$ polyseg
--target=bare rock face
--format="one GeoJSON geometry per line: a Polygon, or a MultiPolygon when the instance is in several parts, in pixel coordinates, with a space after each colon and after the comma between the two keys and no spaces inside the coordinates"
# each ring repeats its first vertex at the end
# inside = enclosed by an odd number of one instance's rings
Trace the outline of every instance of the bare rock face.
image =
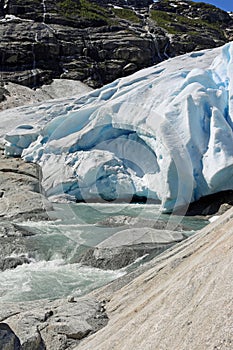
{"type": "Polygon", "coordinates": [[[46,84],[42,86],[35,89],[32,89],[26,86],[21,85],[9,82],[4,82],[4,87],[0,88],[0,110],[4,110],[24,105],[34,104],[40,102],[56,99],[65,98],[70,98],[71,95],[77,97],[81,96],[93,90],[92,88],[81,82],[76,80],[66,79],[54,79],[51,84],[46,84]]]}
{"type": "MultiPolygon", "coordinates": [[[[82,339],[95,332],[107,324],[108,320],[105,310],[105,302],[99,302],[93,299],[83,298],[76,299],[75,297],[70,297],[69,300],[60,299],[62,300],[50,301],[46,300],[15,304],[1,304],[0,319],[4,319],[8,322],[3,324],[10,334],[8,337],[14,339],[14,334],[10,327],[12,327],[19,338],[21,343],[21,348],[14,347],[0,349],[7,350],[58,350],[73,349],[75,345],[78,345],[82,339]]],[[[1,336],[1,327],[0,329],[0,338],[1,336]]],[[[0,346],[2,344],[0,340],[0,346]]]]}
{"type": "MultiPolygon", "coordinates": [[[[153,4],[153,0],[127,0],[127,6],[130,6],[138,8],[148,7],[149,5],[153,4]]],[[[102,6],[109,6],[109,4],[114,3],[115,6],[123,7],[126,5],[126,1],[124,0],[117,0],[113,1],[103,0],[92,0],[90,1],[98,4],[102,6]]]]}
{"type": "Polygon", "coordinates": [[[43,191],[40,185],[41,172],[38,166],[39,165],[26,163],[20,158],[8,158],[4,156],[2,151],[0,155],[0,218],[11,220],[17,218],[23,220],[32,218],[48,218],[46,211],[48,210],[52,210],[52,206],[43,195],[43,191]]]}
{"type": "MultiPolygon", "coordinates": [[[[93,87],[99,87],[120,77],[128,75],[140,69],[157,63],[165,59],[191,51],[219,46],[232,39],[233,27],[232,17],[227,13],[213,6],[209,6],[198,3],[177,1],[173,2],[162,0],[153,4],[150,0],[139,1],[131,0],[126,2],[122,0],[114,1],[96,0],[91,2],[87,0],[81,2],[76,0],[62,1],[47,0],[43,1],[31,0],[9,0],[1,3],[0,10],[0,31],[1,41],[0,45],[1,77],[3,82],[9,81],[30,87],[36,87],[50,82],[55,78],[62,78],[78,80],[82,81],[93,87]],[[119,9],[115,5],[123,7],[119,9]]],[[[1,89],[0,94],[0,100],[4,100],[6,93],[1,89]]]]}
{"type": "Polygon", "coordinates": [[[30,349],[37,350],[46,350],[46,347],[44,342],[39,331],[37,329],[34,334],[33,334],[27,339],[26,340],[22,345],[22,350],[32,350],[30,349]]]}
{"type": "Polygon", "coordinates": [[[51,204],[44,196],[40,183],[41,173],[38,165],[26,163],[21,158],[8,158],[4,156],[2,151],[0,151],[0,247],[0,270],[11,269],[23,264],[31,262],[25,254],[28,253],[28,237],[34,234],[21,226],[19,221],[30,220],[46,220],[49,218],[48,211],[53,209],[51,204]]]}
{"type": "Polygon", "coordinates": [[[119,281],[114,281],[112,285],[106,286],[93,293],[97,298],[98,294],[111,301],[106,305],[109,321],[105,328],[91,337],[84,340],[76,349],[81,350],[87,350],[91,349],[100,350],[104,348],[113,350],[130,349],[138,350],[147,349],[188,350],[186,349],[205,350],[214,349],[231,350],[233,342],[232,324],[233,320],[232,258],[233,240],[233,208],[216,221],[209,225],[187,240],[179,244],[150,262],[144,268],[144,272],[125,286],[119,286],[119,281]]]}

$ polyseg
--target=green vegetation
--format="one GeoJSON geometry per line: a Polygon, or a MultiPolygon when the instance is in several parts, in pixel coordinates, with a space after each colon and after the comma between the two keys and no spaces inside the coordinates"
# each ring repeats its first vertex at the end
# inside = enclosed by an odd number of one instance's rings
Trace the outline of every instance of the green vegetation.
{"type": "Polygon", "coordinates": [[[86,0],[64,0],[60,2],[58,2],[58,6],[62,15],[66,17],[79,17],[87,19],[102,20],[106,21],[107,24],[108,20],[109,12],[104,8],[97,5],[86,0]]]}
{"type": "Polygon", "coordinates": [[[18,0],[17,3],[17,5],[28,6],[37,4],[41,4],[41,1],[39,0],[25,0],[27,1],[23,0],[18,0]]]}
{"type": "MultiPolygon", "coordinates": [[[[209,10],[214,11],[212,10],[216,8],[217,7],[213,5],[208,3],[202,2],[198,2],[190,0],[188,0],[188,4],[189,4],[195,9],[200,8],[209,10]]],[[[170,6],[171,0],[162,0],[162,3],[167,4],[169,6],[170,6]]]]}
{"type": "Polygon", "coordinates": [[[213,11],[213,9],[217,6],[214,6],[214,5],[203,2],[197,2],[189,0],[189,1],[193,8],[200,8],[209,10],[213,11]]]}
{"type": "Polygon", "coordinates": [[[165,29],[168,33],[173,34],[177,34],[184,33],[184,27],[186,28],[187,32],[194,31],[200,29],[200,31],[203,27],[209,30],[216,31],[220,36],[224,38],[224,36],[223,32],[220,27],[219,23],[212,24],[206,21],[200,19],[194,18],[190,18],[183,16],[178,15],[174,13],[156,10],[152,10],[151,13],[151,19],[155,21],[159,26],[165,29]]]}
{"type": "Polygon", "coordinates": [[[112,9],[115,15],[120,18],[123,19],[136,23],[139,23],[140,21],[136,14],[135,14],[133,10],[127,9],[126,8],[118,9],[112,8],[114,9],[112,9]]]}
{"type": "Polygon", "coordinates": [[[81,4],[79,0],[65,0],[63,1],[58,3],[58,5],[61,11],[64,15],[68,17],[71,16],[75,15],[79,13],[81,9],[81,4]]]}

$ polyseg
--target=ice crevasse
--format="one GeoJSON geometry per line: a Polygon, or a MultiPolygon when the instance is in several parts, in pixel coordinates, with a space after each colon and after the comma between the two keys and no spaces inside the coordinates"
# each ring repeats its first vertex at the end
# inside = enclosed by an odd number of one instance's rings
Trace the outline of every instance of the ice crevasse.
{"type": "Polygon", "coordinates": [[[171,59],[158,65],[142,70],[132,75],[115,81],[82,97],[63,101],[46,103],[18,110],[18,123],[20,124],[22,115],[24,123],[19,125],[5,135],[7,155],[21,155],[25,160],[39,163],[43,173],[43,186],[48,196],[54,199],[66,197],[71,200],[100,201],[130,200],[134,196],[160,200],[162,209],[169,212],[176,208],[198,199],[202,196],[233,188],[233,43],[229,43],[220,48],[191,53],[171,59]]]}

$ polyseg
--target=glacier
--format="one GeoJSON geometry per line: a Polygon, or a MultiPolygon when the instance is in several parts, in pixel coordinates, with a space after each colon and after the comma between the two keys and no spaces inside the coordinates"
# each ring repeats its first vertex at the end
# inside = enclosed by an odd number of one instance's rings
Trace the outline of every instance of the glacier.
{"type": "Polygon", "coordinates": [[[5,153],[10,156],[21,156],[27,161],[40,163],[43,175],[42,184],[49,198],[55,201],[61,199],[92,201],[130,201],[133,197],[145,198],[161,202],[161,209],[166,212],[185,206],[203,196],[233,188],[233,43],[229,43],[220,48],[191,53],[171,59],[113,82],[84,96],[18,108],[0,113],[1,123],[0,131],[5,140],[5,153]]]}

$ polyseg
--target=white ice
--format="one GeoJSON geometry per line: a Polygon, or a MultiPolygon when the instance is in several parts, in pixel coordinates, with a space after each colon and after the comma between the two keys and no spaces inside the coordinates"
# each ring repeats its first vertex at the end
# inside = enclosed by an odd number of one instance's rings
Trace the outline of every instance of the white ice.
{"type": "Polygon", "coordinates": [[[63,195],[72,199],[101,200],[131,199],[134,195],[161,200],[163,211],[170,211],[206,195],[233,188],[233,136],[232,132],[233,118],[233,42],[220,48],[196,52],[171,59],[156,66],[144,69],[132,75],[113,82],[80,98],[74,98],[61,101],[20,108],[8,112],[12,123],[11,128],[21,123],[25,125],[11,131],[5,115],[0,114],[2,133],[6,134],[6,154],[11,155],[22,155],[25,160],[39,163],[43,171],[43,185],[48,195],[59,198],[63,195]]]}

